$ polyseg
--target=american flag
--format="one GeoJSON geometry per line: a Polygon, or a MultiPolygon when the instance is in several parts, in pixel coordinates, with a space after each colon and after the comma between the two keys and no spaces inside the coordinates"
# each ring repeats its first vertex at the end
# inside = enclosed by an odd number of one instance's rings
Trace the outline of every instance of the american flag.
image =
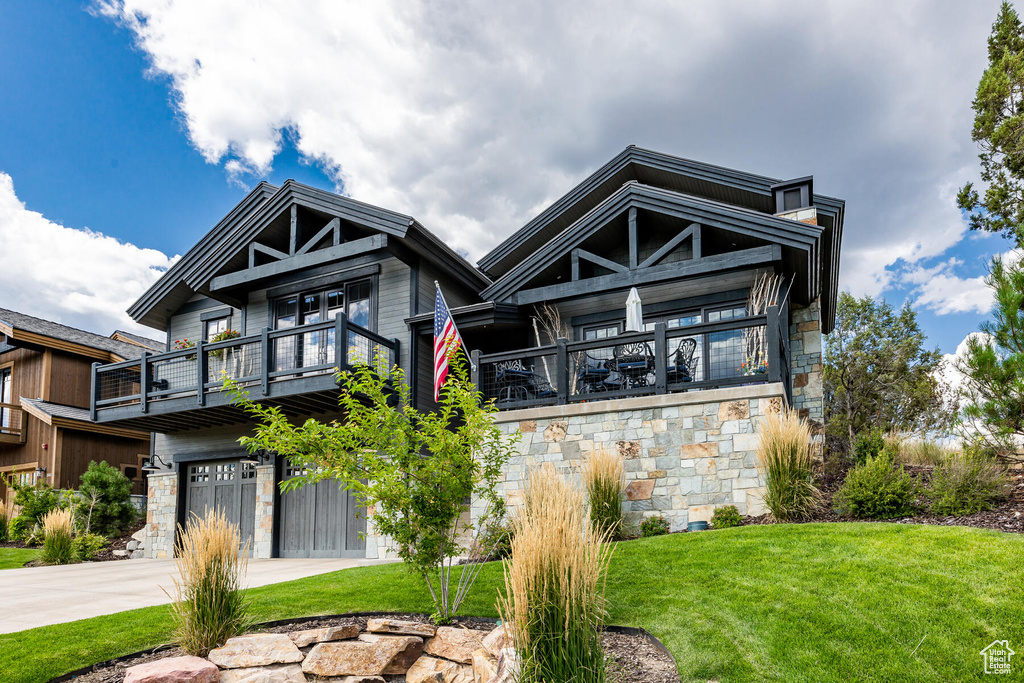
{"type": "Polygon", "coordinates": [[[435,282],[436,294],[435,300],[434,327],[434,395],[435,401],[440,401],[440,390],[448,375],[448,368],[449,356],[462,346],[462,340],[437,282],[435,282]]]}

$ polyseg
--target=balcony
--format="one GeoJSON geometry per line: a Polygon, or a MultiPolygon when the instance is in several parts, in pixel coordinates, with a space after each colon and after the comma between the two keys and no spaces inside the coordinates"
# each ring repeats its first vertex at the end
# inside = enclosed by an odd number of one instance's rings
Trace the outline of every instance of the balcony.
{"type": "Polygon", "coordinates": [[[15,445],[20,445],[26,442],[27,433],[24,410],[20,405],[0,402],[0,445],[8,444],[15,445]]]}
{"type": "Polygon", "coordinates": [[[263,329],[261,333],[214,343],[198,342],[194,347],[158,354],[143,353],[140,359],[113,364],[93,366],[91,418],[100,423],[121,422],[136,429],[169,432],[246,422],[246,416],[231,404],[231,396],[222,391],[223,379],[230,378],[247,390],[251,398],[267,405],[276,405],[293,415],[337,412],[338,387],[335,372],[369,364],[385,371],[399,360],[399,340],[389,340],[350,322],[342,313],[333,320],[278,330],[263,329]],[[347,344],[335,343],[344,338],[347,344]]]}
{"type": "Polygon", "coordinates": [[[573,403],[775,382],[790,386],[788,311],[774,305],[764,315],[670,328],[659,322],[649,331],[628,333],[605,339],[575,342],[560,339],[554,345],[490,354],[473,353],[477,389],[501,410],[573,403]]]}

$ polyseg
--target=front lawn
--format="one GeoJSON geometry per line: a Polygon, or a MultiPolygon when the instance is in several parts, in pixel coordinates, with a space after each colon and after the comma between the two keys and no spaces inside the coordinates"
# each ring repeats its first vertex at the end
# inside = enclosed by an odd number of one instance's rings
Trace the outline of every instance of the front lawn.
{"type": "Polygon", "coordinates": [[[0,549],[0,570],[6,569],[19,568],[23,567],[25,563],[38,558],[41,551],[35,548],[16,548],[4,547],[0,549]]]}
{"type": "MultiPolygon", "coordinates": [[[[983,678],[979,651],[995,639],[1008,639],[1016,649],[1024,624],[1018,591],[1024,580],[1022,536],[966,528],[885,524],[811,524],[748,527],[661,537],[618,544],[607,584],[611,623],[645,627],[660,638],[676,656],[684,681],[945,681],[983,678]]],[[[128,653],[169,640],[168,607],[155,607],[0,636],[0,667],[6,681],[42,681],[88,663],[128,653]]],[[[251,590],[257,620],[354,611],[431,611],[425,589],[398,565],[354,569],[251,590]]],[[[494,598],[501,575],[500,564],[487,566],[463,613],[495,617],[494,598]]]]}

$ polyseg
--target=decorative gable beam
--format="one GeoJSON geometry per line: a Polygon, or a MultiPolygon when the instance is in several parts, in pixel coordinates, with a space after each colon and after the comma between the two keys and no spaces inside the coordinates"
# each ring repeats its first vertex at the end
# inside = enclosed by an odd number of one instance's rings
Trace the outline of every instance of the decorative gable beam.
{"type": "Polygon", "coordinates": [[[298,205],[293,203],[290,208],[290,226],[289,249],[289,255],[295,255],[296,253],[298,236],[298,205]]]}
{"type": "Polygon", "coordinates": [[[579,259],[582,259],[601,266],[618,273],[628,272],[628,268],[611,260],[601,257],[581,248],[576,248],[571,252],[572,266],[572,280],[576,281],[580,279],[579,259]]]}
{"type": "Polygon", "coordinates": [[[341,222],[339,218],[335,217],[323,228],[300,248],[295,253],[295,255],[301,255],[309,251],[317,244],[328,234],[333,232],[333,242],[332,246],[338,246],[341,242],[341,222]]]}
{"type": "Polygon", "coordinates": [[[629,268],[634,271],[638,266],[638,256],[639,250],[637,226],[637,207],[630,207],[628,214],[628,230],[629,252],[629,268]]]}
{"type": "Polygon", "coordinates": [[[700,240],[700,234],[701,226],[697,223],[692,223],[641,263],[639,264],[638,268],[647,268],[656,264],[669,254],[673,250],[685,239],[692,236],[693,250],[693,259],[698,259],[701,257],[700,240]]]}
{"type": "Polygon", "coordinates": [[[249,257],[248,261],[250,269],[256,267],[255,257],[258,252],[278,260],[289,258],[289,254],[280,251],[255,242],[249,244],[249,257]]]}

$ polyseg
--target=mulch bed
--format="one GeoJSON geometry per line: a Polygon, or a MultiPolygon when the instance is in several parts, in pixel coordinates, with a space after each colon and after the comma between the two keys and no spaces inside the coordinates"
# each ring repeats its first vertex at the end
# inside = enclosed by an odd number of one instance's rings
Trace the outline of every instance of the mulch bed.
{"type": "MultiPolygon", "coordinates": [[[[1024,533],[1024,470],[1010,470],[1011,496],[994,509],[963,516],[941,516],[933,514],[924,509],[912,516],[878,521],[906,524],[925,524],[945,526],[959,526],[989,529],[1013,533],[1024,533]]],[[[820,482],[820,489],[823,495],[823,505],[813,516],[801,523],[865,521],[874,520],[856,520],[839,514],[833,507],[833,498],[842,483],[845,473],[838,473],[820,482]]],[[[904,469],[923,485],[929,484],[933,469],[929,466],[905,465],[904,469]]],[[[743,523],[752,525],[773,523],[768,514],[745,518],[743,523]]],[[[926,501],[921,500],[922,508],[926,506],[926,501]]]]}
{"type": "MultiPolygon", "coordinates": [[[[110,539],[106,548],[95,555],[95,557],[89,562],[96,562],[126,560],[130,558],[130,552],[123,556],[118,556],[113,553],[114,550],[126,550],[127,544],[132,540],[132,535],[142,529],[145,525],[145,521],[140,521],[135,524],[126,532],[122,535],[113,539],[110,539]]],[[[32,546],[28,545],[23,542],[5,542],[0,544],[1,548],[37,548],[40,546],[32,546]]],[[[35,566],[40,566],[41,562],[36,559],[24,565],[28,567],[35,566]]]]}
{"type": "MultiPolygon", "coordinates": [[[[607,632],[603,638],[608,666],[608,683],[679,683],[680,679],[674,660],[646,637],[629,633],[607,632]]],[[[184,652],[175,646],[161,646],[152,650],[124,658],[101,668],[97,665],[92,672],[78,676],[73,679],[76,683],[121,683],[124,679],[126,670],[133,666],[169,657],[184,656],[184,652]]],[[[336,616],[332,617],[311,617],[256,629],[263,632],[280,633],[335,626],[355,624],[364,630],[369,616],[336,616]]],[[[496,620],[470,617],[455,618],[453,625],[472,629],[491,630],[496,626],[496,620]]],[[[425,623],[429,622],[427,616],[420,614],[388,614],[389,617],[425,623]]],[[[384,677],[388,683],[404,683],[405,675],[389,675],[384,677]]]]}

